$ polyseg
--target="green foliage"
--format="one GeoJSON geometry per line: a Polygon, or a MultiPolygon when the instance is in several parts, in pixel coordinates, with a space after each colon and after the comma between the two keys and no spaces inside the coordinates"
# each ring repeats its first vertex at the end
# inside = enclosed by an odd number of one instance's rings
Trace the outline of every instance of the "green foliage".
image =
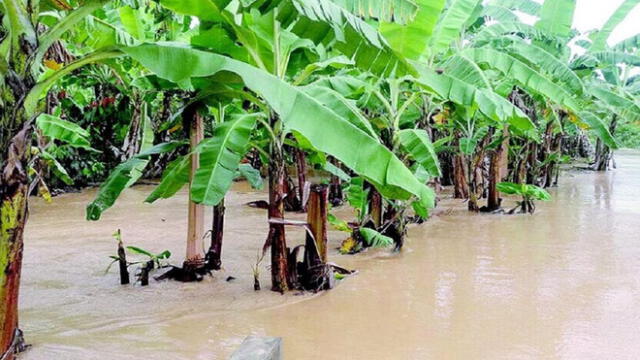
{"type": "Polygon", "coordinates": [[[425,87],[427,90],[436,94],[440,97],[453,102],[471,111],[477,109],[484,115],[493,120],[501,122],[508,122],[515,127],[525,131],[536,128],[529,118],[519,109],[505,99],[490,91],[476,87],[446,74],[437,74],[436,72],[426,68],[418,68],[420,73],[420,77],[416,79],[417,85],[425,87]]]}
{"type": "Polygon", "coordinates": [[[365,18],[374,18],[381,21],[388,22],[392,22],[400,24],[404,24],[413,19],[418,8],[416,4],[421,1],[405,0],[330,0],[353,13],[365,18]]]}
{"type": "Polygon", "coordinates": [[[616,134],[616,138],[618,142],[622,148],[627,148],[640,149],[640,125],[636,123],[630,123],[628,124],[623,124],[617,129],[616,134]]]}
{"type": "Polygon", "coordinates": [[[237,174],[248,181],[252,188],[258,190],[262,190],[264,186],[264,182],[259,170],[256,169],[249,164],[239,164],[238,168],[238,172],[237,174]]]}
{"type": "Polygon", "coordinates": [[[640,0],[625,0],[606,22],[602,28],[592,33],[590,37],[593,42],[590,50],[595,52],[604,50],[607,45],[607,41],[614,30],[629,14],[640,2],[640,0]]]}
{"type": "Polygon", "coordinates": [[[388,247],[394,244],[393,239],[387,236],[383,235],[377,231],[369,228],[361,227],[358,231],[364,242],[369,246],[375,248],[388,247]]]}
{"type": "Polygon", "coordinates": [[[161,265],[161,260],[168,260],[171,256],[171,251],[167,250],[157,254],[155,254],[147,250],[134,246],[127,246],[126,248],[129,252],[133,254],[147,256],[149,260],[152,260],[159,268],[161,265]]]}
{"type": "Polygon", "coordinates": [[[368,213],[369,205],[368,197],[369,193],[369,190],[365,188],[365,182],[363,178],[359,177],[353,177],[350,182],[346,189],[345,194],[347,200],[350,205],[357,211],[359,222],[362,222],[365,217],[368,213]]]}
{"type": "Polygon", "coordinates": [[[414,20],[407,24],[390,23],[386,22],[380,25],[380,31],[393,49],[407,58],[414,60],[418,60],[425,55],[427,55],[429,42],[428,41],[432,35],[441,11],[445,4],[445,0],[417,0],[416,3],[418,10],[414,20]]]}
{"type": "Polygon", "coordinates": [[[551,34],[564,37],[568,37],[570,33],[576,6],[576,0],[545,0],[540,11],[540,20],[537,22],[536,27],[551,34]]]}
{"type": "Polygon", "coordinates": [[[390,151],[384,147],[376,140],[360,130],[349,122],[299,89],[269,74],[249,65],[224,56],[173,44],[145,45],[123,49],[126,53],[160,76],[179,84],[189,85],[192,77],[212,76],[221,71],[233,72],[242,78],[246,86],[262,96],[267,103],[280,117],[287,129],[300,132],[319,150],[332,155],[374,184],[386,196],[401,199],[408,199],[413,195],[417,196],[427,208],[433,207],[434,191],[417,181],[408,168],[390,151]],[[174,62],[179,62],[183,65],[179,67],[174,66],[174,62]],[[342,137],[339,141],[330,134],[342,137]],[[314,114],[314,119],[310,119],[308,114],[314,114]]]}
{"type": "MultiPolygon", "coordinates": [[[[170,251],[166,250],[156,254],[142,248],[135,246],[126,246],[126,250],[130,253],[134,255],[139,255],[146,256],[149,260],[133,262],[127,261],[127,267],[138,264],[145,264],[149,261],[153,261],[153,263],[156,268],[160,268],[167,265],[163,262],[168,260],[172,255],[170,251]]],[[[113,235],[114,239],[119,243],[119,247],[123,245],[122,234],[119,228],[113,235]]],[[[112,261],[104,272],[108,273],[110,269],[116,262],[120,261],[120,257],[117,255],[112,255],[108,257],[112,259],[112,261]]]]}
{"type": "Polygon", "coordinates": [[[76,124],[62,119],[58,117],[46,114],[41,114],[36,120],[37,127],[44,135],[50,138],[62,141],[70,145],[75,147],[90,148],[89,136],[89,132],[76,124]]]}
{"type": "Polygon", "coordinates": [[[613,149],[618,149],[618,144],[616,140],[610,132],[608,126],[604,123],[602,119],[595,115],[591,113],[587,112],[583,112],[579,114],[581,121],[589,126],[590,130],[608,146],[613,149]]]}
{"type": "Polygon", "coordinates": [[[236,119],[225,122],[215,128],[212,137],[206,139],[198,145],[195,151],[200,153],[200,165],[195,174],[191,187],[191,200],[211,206],[217,205],[224,197],[232,183],[239,165],[247,150],[251,133],[256,123],[256,118],[263,115],[257,114],[240,116],[236,119]]]}
{"type": "Polygon", "coordinates": [[[528,184],[519,184],[507,182],[502,182],[497,185],[498,191],[508,195],[519,195],[528,200],[532,200],[551,201],[551,195],[545,190],[537,186],[528,184]]]}
{"type": "Polygon", "coordinates": [[[512,10],[517,10],[532,16],[538,16],[541,9],[541,5],[533,0],[491,0],[487,3],[491,4],[496,5],[512,10]]]}
{"type": "Polygon", "coordinates": [[[152,203],[159,199],[164,198],[164,199],[169,198],[176,194],[183,186],[189,182],[189,178],[191,167],[191,163],[190,156],[181,156],[169,163],[163,174],[161,182],[146,199],[145,202],[152,203]]]}
{"type": "Polygon", "coordinates": [[[399,131],[398,135],[401,144],[412,157],[416,161],[426,169],[429,175],[433,177],[439,177],[442,173],[440,167],[438,158],[432,143],[427,132],[424,130],[410,129],[399,131]]]}
{"type": "Polygon", "coordinates": [[[328,214],[327,219],[334,229],[339,231],[351,233],[352,229],[351,228],[346,221],[338,219],[335,215],[331,214],[328,214]]]}
{"type": "Polygon", "coordinates": [[[430,40],[430,49],[432,54],[438,53],[448,48],[453,41],[457,41],[467,22],[469,22],[474,12],[481,2],[480,0],[451,0],[441,16],[433,32],[433,35],[430,40]]]}
{"type": "Polygon", "coordinates": [[[95,199],[87,207],[87,220],[99,220],[103,212],[112,206],[123,190],[132,185],[141,177],[140,166],[147,164],[150,156],[172,151],[183,145],[183,142],[170,142],[157,145],[135,156],[129,160],[119,165],[115,168],[107,179],[100,187],[95,199]]]}

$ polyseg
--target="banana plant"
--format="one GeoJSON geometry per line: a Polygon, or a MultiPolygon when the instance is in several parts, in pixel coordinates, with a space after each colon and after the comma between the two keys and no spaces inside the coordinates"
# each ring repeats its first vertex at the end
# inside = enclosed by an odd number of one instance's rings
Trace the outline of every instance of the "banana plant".
{"type": "MultiPolygon", "coordinates": [[[[406,166],[411,168],[417,178],[425,184],[429,178],[437,178],[440,174],[439,163],[428,133],[416,125],[421,118],[429,115],[423,114],[424,106],[423,91],[419,88],[414,87],[409,78],[382,78],[359,73],[358,78],[349,80],[350,86],[339,86],[344,78],[332,76],[320,79],[306,86],[320,89],[319,93],[329,94],[334,91],[331,87],[338,89],[346,98],[355,98],[354,105],[362,109],[367,116],[359,118],[359,126],[397,156],[402,159],[406,166]]],[[[419,218],[425,218],[428,212],[419,201],[398,201],[381,194],[374,186],[365,182],[367,197],[367,211],[361,214],[353,233],[357,234],[361,228],[367,228],[369,233],[384,230],[385,236],[393,238],[397,251],[402,247],[405,232],[406,214],[407,207],[412,207],[419,218]]],[[[366,237],[351,236],[353,246],[360,248],[366,247],[366,237]]],[[[344,251],[352,253],[352,249],[344,251]]],[[[355,189],[352,185],[348,189],[355,189]]],[[[354,197],[348,196],[348,200],[354,197]]]]}
{"type": "Polygon", "coordinates": [[[510,215],[514,213],[519,209],[519,212],[525,214],[527,213],[532,214],[536,211],[536,207],[533,200],[546,201],[551,201],[551,195],[545,190],[537,186],[528,184],[518,184],[507,182],[500,182],[497,186],[502,193],[509,195],[518,195],[522,197],[522,201],[518,203],[516,207],[509,211],[510,215]]]}
{"type": "MultiPolygon", "coordinates": [[[[290,73],[300,73],[294,70],[299,62],[304,60],[297,48],[313,46],[324,48],[316,39],[296,24],[306,24],[283,14],[296,15],[302,20],[313,16],[307,2],[282,2],[261,13],[247,9],[230,9],[215,3],[207,3],[210,11],[198,13],[199,8],[172,1],[162,1],[163,6],[181,13],[202,17],[201,26],[197,35],[192,37],[191,43],[205,49],[198,49],[182,44],[145,44],[119,49],[122,53],[136,60],[158,76],[184,88],[196,88],[205,84],[220,84],[215,75],[232,74],[231,83],[241,84],[258,96],[251,101],[263,114],[252,119],[270,135],[269,166],[270,199],[269,204],[270,234],[268,242],[272,250],[272,281],[274,290],[285,291],[293,282],[286,273],[288,268],[284,230],[282,204],[284,183],[283,145],[287,134],[293,131],[301,134],[319,151],[330,154],[357,173],[365,177],[382,192],[394,198],[406,199],[415,196],[425,209],[433,206],[433,195],[431,190],[415,178],[402,162],[376,140],[353,124],[353,120],[329,108],[323,100],[318,101],[302,89],[289,83],[290,73]],[[344,142],[322,136],[322,130],[328,128],[349,138],[344,142]],[[238,41],[243,46],[239,49],[231,45],[221,49],[220,36],[238,41]],[[177,67],[170,65],[175,58],[185,66],[177,67]],[[374,167],[367,159],[377,159],[374,167]],[[304,33],[312,39],[297,36],[304,33]],[[314,114],[313,120],[307,114],[314,114]]],[[[379,35],[362,20],[329,2],[319,2],[320,6],[340,16],[329,23],[327,18],[316,18],[338,42],[334,49],[353,59],[357,67],[366,48],[379,52],[380,63],[362,65],[366,70],[377,71],[382,74],[392,71],[405,71],[408,66],[401,57],[395,56],[379,35]],[[367,45],[353,48],[351,42],[341,37],[345,27],[348,35],[357,37],[367,45]]],[[[217,205],[228,187],[204,183],[200,191],[200,182],[193,179],[191,189],[191,199],[206,205],[217,205]]],[[[159,188],[179,189],[180,183],[168,185],[172,177],[165,177],[159,188]]],[[[181,172],[187,165],[181,162],[166,171],[181,172]]]]}

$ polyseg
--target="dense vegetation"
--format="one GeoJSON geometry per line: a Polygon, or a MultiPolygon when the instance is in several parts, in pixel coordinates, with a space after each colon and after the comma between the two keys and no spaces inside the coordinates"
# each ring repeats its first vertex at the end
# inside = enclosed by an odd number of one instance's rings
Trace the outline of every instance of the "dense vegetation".
{"type": "MultiPolygon", "coordinates": [[[[144,178],[162,178],[146,202],[169,198],[187,185],[190,195],[187,253],[182,267],[171,269],[171,277],[188,282],[221,267],[225,196],[235,178],[245,178],[258,189],[265,177],[270,199],[265,203],[269,232],[263,251],[270,249],[272,289],[281,292],[293,289],[330,289],[335,272],[347,272],[326,260],[326,223],[350,234],[340,250],[350,254],[372,245],[402,247],[408,223],[426,221],[443,186],[452,186],[454,197],[467,200],[469,210],[493,213],[534,213],[536,200],[550,200],[544,188],[557,185],[560,166],[573,158],[586,157],[594,170],[609,170],[619,138],[624,145],[637,145],[640,116],[640,34],[614,45],[608,41],[613,30],[640,1],[626,0],[601,29],[584,35],[572,29],[575,0],[547,0],[542,4],[529,0],[394,0],[377,2],[360,0],[2,0],[0,7],[0,260],[0,315],[2,359],[10,359],[23,344],[18,326],[17,303],[28,195],[51,196],[49,188],[79,187],[104,179],[95,200],[87,206],[87,220],[98,220],[124,190],[144,178]],[[300,263],[297,248],[286,237],[286,226],[303,226],[308,233],[300,263]],[[338,219],[327,212],[328,202],[337,207],[345,200],[356,210],[357,219],[338,219]],[[205,206],[214,208],[210,249],[203,249],[205,206]],[[501,193],[522,196],[517,207],[503,212],[501,193]],[[287,221],[285,211],[309,211],[308,222],[287,221]],[[520,21],[519,12],[538,18],[533,26],[520,21]],[[314,185],[306,178],[311,169],[320,181],[314,185]]],[[[151,268],[167,255],[149,253],[151,268]]]]}

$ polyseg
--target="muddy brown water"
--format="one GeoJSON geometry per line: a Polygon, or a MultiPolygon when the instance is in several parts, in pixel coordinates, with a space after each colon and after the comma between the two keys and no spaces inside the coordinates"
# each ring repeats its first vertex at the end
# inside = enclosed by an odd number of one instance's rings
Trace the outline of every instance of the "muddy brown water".
{"type": "MultiPolygon", "coordinates": [[[[108,274],[103,273],[116,246],[111,234],[120,227],[125,243],[157,251],[170,249],[177,264],[184,253],[186,194],[151,205],[141,203],[152,187],[139,185],[128,191],[100,222],[84,221],[84,209],[96,190],[60,196],[48,205],[34,198],[27,232],[21,304],[21,324],[32,347],[21,359],[225,359],[247,335],[283,336],[285,359],[639,359],[640,355],[640,152],[621,152],[617,157],[618,169],[609,173],[569,172],[562,177],[560,188],[551,190],[555,201],[539,205],[535,216],[500,216],[468,214],[463,203],[444,196],[435,216],[422,226],[412,226],[404,252],[372,251],[352,257],[331,253],[331,261],[359,270],[359,274],[341,282],[335,290],[318,295],[279,295],[266,290],[254,293],[251,267],[266,235],[265,211],[243,207],[245,202],[266,197],[238,183],[229,197],[223,258],[224,270],[200,283],[152,282],[149,287],[119,286],[115,268],[108,274]],[[224,281],[230,276],[237,278],[231,282],[224,281]]],[[[265,290],[271,285],[265,260],[260,279],[265,290]]],[[[290,244],[302,242],[303,234],[296,230],[289,232],[290,244]]],[[[329,235],[334,249],[344,236],[334,232],[329,235]]]]}

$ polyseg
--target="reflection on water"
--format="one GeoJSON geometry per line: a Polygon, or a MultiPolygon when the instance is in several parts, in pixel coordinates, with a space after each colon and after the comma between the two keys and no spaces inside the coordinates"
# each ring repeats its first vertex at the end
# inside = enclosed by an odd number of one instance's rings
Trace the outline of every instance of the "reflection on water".
{"type": "MultiPolygon", "coordinates": [[[[446,213],[410,230],[410,238],[403,253],[371,252],[353,257],[331,254],[332,261],[360,270],[359,274],[341,283],[337,289],[317,296],[277,295],[269,291],[253,292],[251,265],[266,236],[265,213],[241,204],[264,197],[238,184],[229,198],[223,258],[225,270],[199,284],[153,283],[148,287],[119,287],[117,273],[103,274],[116,245],[110,234],[121,227],[125,242],[158,251],[171,249],[178,264],[184,247],[186,193],[153,206],[141,203],[151,188],[142,185],[126,192],[120,202],[97,223],[84,222],[84,208],[95,191],[60,196],[51,206],[34,199],[26,241],[21,322],[33,347],[23,359],[225,359],[247,334],[283,336],[287,359],[640,359],[640,179],[640,153],[628,151],[617,156],[618,170],[609,173],[571,172],[562,177],[560,190],[551,189],[555,201],[539,205],[535,216],[469,215],[465,204],[444,198],[439,210],[446,213]],[[238,278],[226,283],[227,276],[238,278]]],[[[270,275],[263,265],[262,286],[268,288],[270,275]]],[[[303,234],[292,230],[289,242],[302,241],[303,234]]],[[[331,240],[336,247],[342,235],[332,232],[331,240]]]]}

